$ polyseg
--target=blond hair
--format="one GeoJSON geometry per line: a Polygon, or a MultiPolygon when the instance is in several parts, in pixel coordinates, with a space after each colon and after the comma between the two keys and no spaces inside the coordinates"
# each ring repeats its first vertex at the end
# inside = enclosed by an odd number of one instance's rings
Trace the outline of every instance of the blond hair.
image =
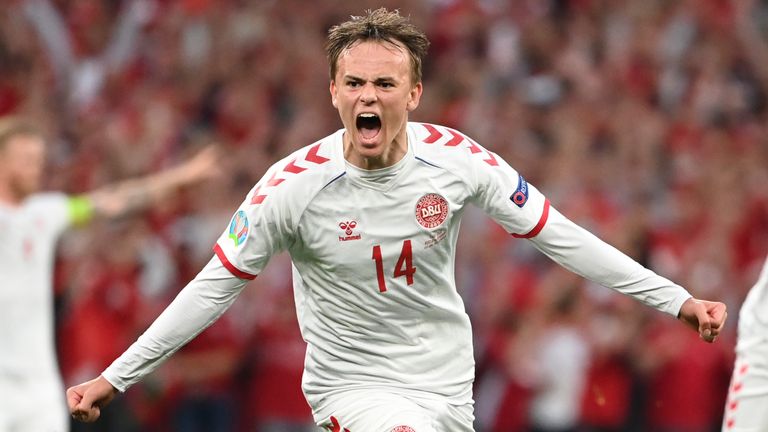
{"type": "Polygon", "coordinates": [[[422,78],[422,63],[429,46],[429,42],[425,34],[410,22],[409,18],[401,16],[397,10],[389,11],[383,7],[372,11],[367,9],[365,16],[352,16],[350,20],[334,26],[329,31],[325,48],[329,63],[331,80],[335,79],[339,57],[343,51],[359,41],[370,41],[396,43],[400,43],[407,49],[411,62],[411,76],[414,84],[420,82],[422,78]]]}

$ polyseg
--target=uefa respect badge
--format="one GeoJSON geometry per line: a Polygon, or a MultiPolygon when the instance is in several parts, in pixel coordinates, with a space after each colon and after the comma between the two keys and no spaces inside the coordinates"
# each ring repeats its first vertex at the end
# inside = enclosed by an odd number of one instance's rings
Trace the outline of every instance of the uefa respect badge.
{"type": "Polygon", "coordinates": [[[510,196],[510,200],[516,205],[521,208],[525,205],[529,197],[529,192],[528,185],[526,181],[521,174],[519,175],[518,184],[516,189],[514,193],[510,196]]]}
{"type": "Polygon", "coordinates": [[[233,240],[235,247],[239,246],[244,243],[248,236],[249,230],[249,222],[246,214],[243,210],[239,210],[234,215],[229,225],[229,238],[233,240]]]}

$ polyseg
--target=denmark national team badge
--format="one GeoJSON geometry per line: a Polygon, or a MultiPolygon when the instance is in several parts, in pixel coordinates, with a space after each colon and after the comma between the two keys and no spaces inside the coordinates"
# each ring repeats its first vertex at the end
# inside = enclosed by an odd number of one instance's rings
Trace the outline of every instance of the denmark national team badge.
{"type": "Polygon", "coordinates": [[[528,189],[528,185],[526,181],[520,174],[516,191],[510,196],[510,200],[516,205],[521,208],[524,206],[528,199],[529,195],[528,189]]]}
{"type": "Polygon", "coordinates": [[[233,240],[236,247],[242,244],[247,238],[249,230],[249,224],[247,216],[243,210],[239,210],[233,217],[229,226],[229,238],[233,240]]]}
{"type": "Polygon", "coordinates": [[[415,430],[409,426],[398,426],[393,429],[392,428],[392,432],[415,432],[415,430]]]}
{"type": "Polygon", "coordinates": [[[416,204],[415,215],[419,224],[426,228],[434,228],[440,226],[446,219],[448,215],[448,202],[441,195],[434,193],[430,193],[421,197],[416,204]]]}

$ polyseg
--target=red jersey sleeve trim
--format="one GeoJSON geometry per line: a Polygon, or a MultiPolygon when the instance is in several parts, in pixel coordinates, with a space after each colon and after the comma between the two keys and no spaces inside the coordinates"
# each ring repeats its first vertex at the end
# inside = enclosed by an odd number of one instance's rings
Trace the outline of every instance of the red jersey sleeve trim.
{"type": "Polygon", "coordinates": [[[242,279],[251,280],[255,279],[257,276],[240,270],[233,265],[228,259],[218,243],[216,243],[213,249],[215,254],[219,259],[226,269],[235,276],[242,279]]]}
{"type": "Polygon", "coordinates": [[[545,225],[548,219],[549,212],[550,206],[550,202],[547,198],[545,200],[543,211],[541,216],[539,220],[532,230],[525,234],[518,234],[512,233],[511,235],[516,238],[526,238],[526,239],[534,237],[539,234],[545,225]]]}

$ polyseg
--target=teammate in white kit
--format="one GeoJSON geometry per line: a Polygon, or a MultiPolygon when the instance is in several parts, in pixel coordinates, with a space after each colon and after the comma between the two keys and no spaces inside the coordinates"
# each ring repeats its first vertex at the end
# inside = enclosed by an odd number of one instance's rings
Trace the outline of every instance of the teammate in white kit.
{"type": "Polygon", "coordinates": [[[503,160],[458,131],[436,125],[408,122],[408,113],[417,108],[422,91],[421,62],[428,45],[427,37],[397,13],[379,9],[330,29],[327,48],[331,70],[331,103],[338,109],[344,129],[299,150],[271,167],[246,197],[214,247],[215,256],[138,340],[98,377],[66,391],[72,415],[83,421],[94,421],[106,403],[146,375],[224,312],[250,279],[257,277],[273,254],[287,249],[292,259],[296,307],[302,334],[308,345],[302,386],[318,426],[331,431],[370,432],[442,431],[457,432],[473,430],[472,386],[474,373],[471,327],[454,281],[454,258],[460,220],[465,204],[477,205],[515,237],[530,239],[537,248],[566,267],[604,285],[630,295],[697,328],[704,340],[713,341],[725,321],[725,305],[693,299],[683,288],[651,272],[563,217],[548,200],[503,160]]]}
{"type": "Polygon", "coordinates": [[[725,409],[722,432],[758,432],[768,430],[768,359],[768,256],[759,277],[747,296],[739,311],[738,336],[736,350],[737,355],[725,409]]]}
{"type": "Polygon", "coordinates": [[[186,164],[155,176],[123,183],[82,196],[69,196],[59,193],[39,193],[45,162],[45,144],[41,133],[33,126],[20,119],[8,117],[0,120],[0,402],[0,432],[20,432],[33,431],[62,432],[68,430],[69,420],[56,358],[54,336],[52,274],[56,239],[69,225],[86,223],[94,217],[116,217],[154,202],[177,186],[203,179],[214,171],[215,153],[207,151],[186,164]]]}

